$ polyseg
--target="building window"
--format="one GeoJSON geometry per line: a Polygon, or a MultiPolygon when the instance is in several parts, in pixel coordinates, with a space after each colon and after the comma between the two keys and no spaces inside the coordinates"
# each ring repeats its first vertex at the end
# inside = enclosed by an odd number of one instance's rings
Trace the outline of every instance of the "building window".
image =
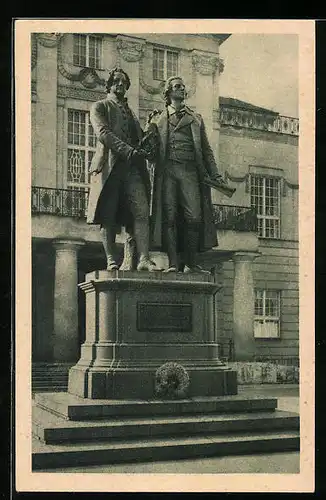
{"type": "Polygon", "coordinates": [[[272,238],[276,239],[280,237],[280,182],[278,178],[259,176],[261,175],[251,175],[251,206],[256,208],[258,221],[258,233],[261,238],[272,238]]]}
{"type": "Polygon", "coordinates": [[[95,151],[96,143],[96,137],[92,126],[90,122],[89,113],[85,111],[69,109],[68,112],[68,154],[67,177],[67,182],[68,188],[87,188],[89,185],[89,174],[88,174],[91,161],[95,151]]]}
{"type": "Polygon", "coordinates": [[[178,71],[178,54],[177,52],[161,49],[153,48],[153,79],[163,81],[173,76],[177,75],[178,71]]]}
{"type": "Polygon", "coordinates": [[[254,338],[279,338],[280,334],[280,290],[269,290],[255,289],[255,307],[254,330],[254,338]]]}
{"type": "Polygon", "coordinates": [[[94,68],[98,69],[101,68],[102,50],[102,39],[96,36],[90,35],[78,34],[74,34],[73,43],[73,63],[78,66],[94,68]]]}

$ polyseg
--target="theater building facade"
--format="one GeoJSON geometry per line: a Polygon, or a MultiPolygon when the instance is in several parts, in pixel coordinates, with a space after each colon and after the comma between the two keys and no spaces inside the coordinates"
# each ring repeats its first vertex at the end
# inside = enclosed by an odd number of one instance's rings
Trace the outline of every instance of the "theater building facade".
{"type": "MultiPolygon", "coordinates": [[[[84,339],[85,299],[77,284],[84,281],[86,272],[105,268],[105,260],[97,226],[86,225],[87,198],[89,183],[88,169],[97,142],[89,118],[89,110],[92,103],[105,97],[104,83],[110,68],[120,65],[132,79],[127,99],[143,126],[150,111],[163,108],[162,89],[166,78],[177,73],[184,78],[188,91],[187,104],[203,116],[211,144],[221,172],[237,191],[230,200],[216,191],[212,192],[219,246],[201,256],[201,264],[212,271],[222,287],[215,297],[215,337],[220,346],[220,357],[229,361],[265,361],[290,364],[297,363],[299,354],[298,226],[298,146],[299,124],[297,118],[285,117],[276,112],[219,95],[219,82],[225,65],[219,55],[219,47],[231,35],[187,34],[177,35],[153,34],[133,35],[97,33],[82,34],[66,33],[34,33],[31,40],[32,164],[31,208],[32,212],[32,356],[35,384],[47,378],[54,388],[62,383],[68,368],[79,358],[80,346],[84,339]]],[[[154,254],[153,259],[164,259],[164,255],[154,254]]],[[[117,240],[122,251],[122,234],[117,240]]]]}

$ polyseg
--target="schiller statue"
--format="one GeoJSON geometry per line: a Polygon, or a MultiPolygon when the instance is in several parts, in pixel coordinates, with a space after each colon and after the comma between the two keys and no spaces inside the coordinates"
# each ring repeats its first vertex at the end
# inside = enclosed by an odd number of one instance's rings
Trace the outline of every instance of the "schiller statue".
{"type": "Polygon", "coordinates": [[[152,225],[151,244],[153,248],[161,249],[167,252],[169,261],[169,266],[166,272],[182,271],[186,273],[208,273],[198,265],[196,260],[197,252],[205,251],[217,245],[216,229],[213,220],[213,211],[210,186],[216,188],[228,196],[232,195],[235,190],[228,186],[218,171],[215,159],[206,134],[203,118],[185,105],[186,89],[181,77],[172,77],[167,80],[164,93],[165,103],[165,109],[161,112],[152,113],[147,128],[146,137],[157,140],[158,145],[155,163],[154,181],[152,199],[152,225]]]}

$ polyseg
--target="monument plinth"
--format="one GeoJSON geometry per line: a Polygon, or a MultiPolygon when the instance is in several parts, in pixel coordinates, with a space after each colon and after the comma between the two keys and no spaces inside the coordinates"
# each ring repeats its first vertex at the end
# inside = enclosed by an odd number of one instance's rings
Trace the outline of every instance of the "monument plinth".
{"type": "Polygon", "coordinates": [[[81,348],[81,357],[77,364],[69,370],[68,392],[83,398],[98,399],[155,399],[155,375],[158,368],[168,361],[180,364],[187,370],[190,380],[188,397],[233,395],[237,393],[236,372],[230,369],[218,359],[218,345],[215,339],[215,315],[214,295],[220,287],[211,275],[195,274],[187,275],[183,274],[155,272],[96,271],[86,275],[86,281],[78,286],[86,293],[86,339],[81,348]]]}

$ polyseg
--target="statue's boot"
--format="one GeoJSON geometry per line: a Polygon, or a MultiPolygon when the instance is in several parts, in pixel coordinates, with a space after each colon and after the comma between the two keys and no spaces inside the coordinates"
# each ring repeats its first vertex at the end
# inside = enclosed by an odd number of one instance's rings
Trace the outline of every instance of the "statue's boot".
{"type": "Polygon", "coordinates": [[[196,259],[198,250],[199,249],[200,225],[199,223],[187,223],[185,233],[184,249],[185,265],[183,272],[187,274],[197,273],[206,274],[210,274],[210,272],[203,269],[196,263],[196,259]]]}
{"type": "Polygon", "coordinates": [[[130,235],[127,235],[126,238],[124,245],[124,256],[122,264],[120,266],[119,270],[124,271],[131,271],[135,270],[136,250],[136,242],[134,238],[130,235]]]}
{"type": "Polygon", "coordinates": [[[107,270],[109,271],[118,270],[119,268],[119,267],[115,260],[112,256],[107,256],[107,270]]]}
{"type": "Polygon", "coordinates": [[[107,270],[111,271],[116,270],[119,268],[117,263],[115,257],[114,258],[116,248],[115,247],[115,240],[116,234],[114,229],[110,227],[102,227],[101,232],[102,242],[106,256],[107,264],[107,270]]]}
{"type": "Polygon", "coordinates": [[[140,219],[136,219],[134,222],[134,233],[136,244],[137,250],[139,257],[137,268],[137,271],[148,271],[152,272],[158,270],[155,263],[150,259],[149,254],[149,222],[147,218],[146,220],[140,219]]]}
{"type": "Polygon", "coordinates": [[[163,231],[163,235],[165,240],[165,246],[166,246],[169,263],[168,269],[164,270],[165,273],[174,272],[178,272],[178,267],[177,244],[177,236],[176,225],[174,222],[164,223],[163,231]]]}
{"type": "Polygon", "coordinates": [[[141,257],[137,266],[137,271],[148,271],[152,272],[160,270],[156,267],[155,261],[154,263],[151,259],[145,257],[141,257]]]}

